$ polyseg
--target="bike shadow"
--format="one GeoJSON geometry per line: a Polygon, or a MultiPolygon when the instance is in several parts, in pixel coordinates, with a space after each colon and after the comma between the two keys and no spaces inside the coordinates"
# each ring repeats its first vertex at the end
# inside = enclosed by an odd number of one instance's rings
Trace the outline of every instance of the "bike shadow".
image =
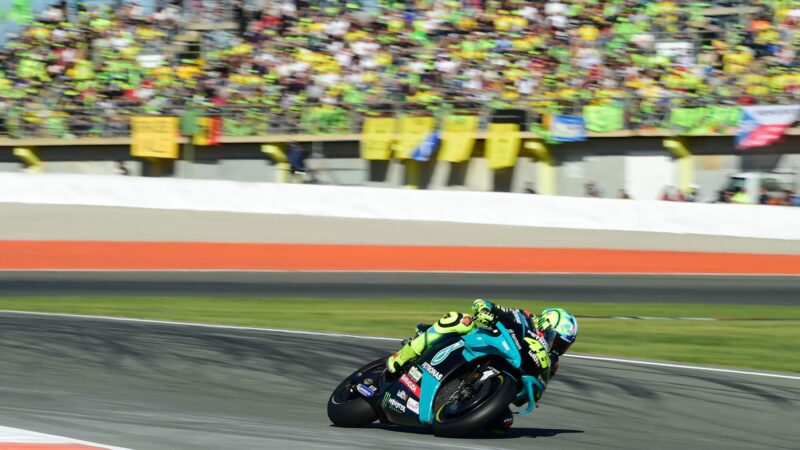
{"type": "MultiPolygon", "coordinates": [[[[554,437],[563,434],[569,434],[584,433],[583,430],[570,429],[550,428],[518,427],[514,427],[501,434],[483,430],[478,431],[464,437],[472,439],[491,439],[495,440],[500,439],[543,438],[554,437]]],[[[431,430],[426,428],[403,425],[373,423],[367,426],[367,428],[421,435],[431,435],[431,430]]]]}
{"type": "Polygon", "coordinates": [[[513,427],[502,434],[498,434],[486,431],[479,432],[470,437],[474,439],[508,439],[527,438],[554,437],[563,434],[569,434],[584,433],[584,430],[568,429],[546,428],[520,427],[513,427]]]}

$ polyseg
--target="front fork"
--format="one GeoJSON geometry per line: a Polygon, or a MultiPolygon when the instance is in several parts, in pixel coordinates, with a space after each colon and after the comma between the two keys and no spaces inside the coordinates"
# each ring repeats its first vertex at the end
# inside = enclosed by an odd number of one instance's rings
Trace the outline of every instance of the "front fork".
{"type": "Polygon", "coordinates": [[[535,390],[544,391],[544,386],[534,377],[530,375],[521,375],[522,389],[515,399],[515,403],[518,400],[527,400],[529,406],[524,410],[516,412],[515,414],[529,414],[536,408],[535,390]]]}

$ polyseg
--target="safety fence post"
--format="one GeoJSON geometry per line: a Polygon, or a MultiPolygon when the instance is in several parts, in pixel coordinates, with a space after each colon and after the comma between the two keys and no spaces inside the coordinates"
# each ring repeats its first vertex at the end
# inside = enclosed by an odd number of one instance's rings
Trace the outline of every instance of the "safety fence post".
{"type": "Polygon", "coordinates": [[[266,144],[261,146],[261,151],[273,160],[276,164],[276,183],[288,183],[291,167],[291,166],[285,153],[279,146],[275,145],[266,144]]]}
{"type": "Polygon", "coordinates": [[[678,187],[681,192],[686,193],[691,191],[691,186],[694,182],[694,165],[693,156],[688,146],[687,140],[682,137],[672,137],[663,139],[663,145],[673,154],[676,159],[678,170],[678,187]]]}
{"type": "Polygon", "coordinates": [[[36,153],[34,148],[30,147],[15,147],[13,150],[13,154],[23,162],[26,167],[26,171],[33,173],[40,173],[44,171],[44,167],[43,163],[36,153]]]}
{"type": "Polygon", "coordinates": [[[529,140],[525,142],[524,147],[532,153],[536,161],[537,169],[537,188],[538,193],[546,195],[556,195],[556,173],[553,158],[549,148],[543,140],[537,139],[535,140],[529,140]]]}

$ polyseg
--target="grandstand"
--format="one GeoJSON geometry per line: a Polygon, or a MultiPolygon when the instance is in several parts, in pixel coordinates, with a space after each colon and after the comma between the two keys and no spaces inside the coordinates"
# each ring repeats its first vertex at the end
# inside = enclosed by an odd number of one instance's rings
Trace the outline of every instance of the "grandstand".
{"type": "Polygon", "coordinates": [[[621,121],[591,123],[596,132],[646,128],[700,129],[704,132],[730,132],[738,121],[737,104],[792,103],[800,96],[800,32],[800,4],[793,0],[756,1],[741,8],[740,2],[572,1],[423,1],[398,4],[377,1],[271,2],[228,3],[208,1],[169,5],[151,0],[142,4],[122,2],[122,8],[96,2],[74,8],[45,8],[4,45],[0,63],[0,107],[4,118],[0,133],[14,137],[126,136],[129,116],[140,114],[182,114],[190,108],[223,116],[225,135],[254,135],[278,132],[357,133],[363,116],[385,112],[439,115],[466,109],[488,115],[492,109],[517,108],[528,112],[529,128],[535,131],[547,113],[581,114],[587,105],[611,106],[624,112],[621,121]],[[699,115],[682,109],[709,106],[699,115]]]}
{"type": "MultiPolygon", "coordinates": [[[[734,135],[742,118],[742,105],[796,105],[800,99],[800,0],[725,1],[569,0],[538,1],[434,0],[399,2],[388,0],[221,0],[59,3],[13,0],[14,5],[30,5],[31,14],[3,14],[6,26],[13,18],[16,28],[0,49],[0,146],[66,145],[71,140],[85,144],[130,145],[131,118],[139,116],[175,116],[181,119],[182,144],[191,141],[201,117],[214,117],[220,131],[214,142],[249,144],[284,143],[288,141],[361,142],[367,120],[381,118],[416,118],[438,130],[453,116],[477,117],[477,140],[489,138],[491,123],[517,122],[521,139],[551,141],[552,117],[563,115],[582,117],[589,137],[659,137],[658,144],[639,145],[636,151],[667,147],[678,161],[689,154],[684,142],[661,142],[661,137],[734,135]]],[[[734,145],[711,139],[700,147],[708,154],[731,153],[734,145]]],[[[553,163],[550,154],[536,147],[527,147],[539,162],[553,163]]],[[[792,152],[792,143],[773,151],[792,152]]]]}

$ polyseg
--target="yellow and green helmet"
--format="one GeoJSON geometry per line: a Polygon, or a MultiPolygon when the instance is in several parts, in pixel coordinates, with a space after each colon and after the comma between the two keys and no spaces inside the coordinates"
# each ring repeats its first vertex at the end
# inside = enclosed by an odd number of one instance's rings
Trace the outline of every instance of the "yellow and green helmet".
{"type": "Polygon", "coordinates": [[[549,323],[550,327],[555,331],[556,335],[553,340],[550,350],[560,356],[564,354],[576,339],[578,331],[577,319],[563,308],[545,308],[540,315],[540,321],[549,323]]]}

